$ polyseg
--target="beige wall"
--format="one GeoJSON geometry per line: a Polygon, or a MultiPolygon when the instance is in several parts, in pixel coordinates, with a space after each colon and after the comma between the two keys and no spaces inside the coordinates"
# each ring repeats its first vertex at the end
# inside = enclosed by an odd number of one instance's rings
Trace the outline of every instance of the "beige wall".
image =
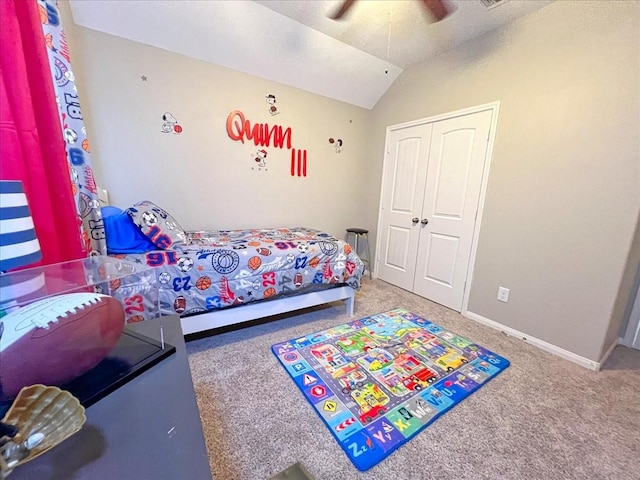
{"type": "MultiPolygon", "coordinates": [[[[621,284],[640,206],[640,147],[639,2],[558,1],[509,25],[404,72],[373,110],[370,156],[376,161],[367,178],[373,191],[379,191],[386,126],[499,100],[501,108],[468,310],[597,362],[612,336],[620,328],[620,307],[612,315],[618,293],[632,289],[627,280],[621,284]],[[511,288],[509,304],[496,301],[498,285],[511,288]]],[[[363,223],[375,227],[378,219],[377,196],[363,223]]]]}
{"type": "Polygon", "coordinates": [[[111,203],[124,209],[138,200],[151,199],[171,213],[188,229],[297,226],[303,225],[325,230],[341,237],[346,227],[358,224],[364,207],[360,201],[366,189],[359,179],[360,172],[369,168],[366,153],[368,110],[156,48],[73,25],[67,3],[62,8],[85,121],[98,183],[109,190],[111,203]],[[240,109],[251,122],[292,128],[292,147],[308,151],[307,178],[290,176],[290,150],[266,147],[268,171],[251,170],[257,148],[252,141],[241,143],[230,139],[226,132],[226,116],[235,109],[240,109]],[[162,114],[171,112],[183,127],[182,135],[161,133],[162,114]],[[268,94],[276,95],[279,114],[271,117],[264,97],[268,94]],[[344,139],[344,150],[339,155],[328,141],[329,137],[344,139]]]}

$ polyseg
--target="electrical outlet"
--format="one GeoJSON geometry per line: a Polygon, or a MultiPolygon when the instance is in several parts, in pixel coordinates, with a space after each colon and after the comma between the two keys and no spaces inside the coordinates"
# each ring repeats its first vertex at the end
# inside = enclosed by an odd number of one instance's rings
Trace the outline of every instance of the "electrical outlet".
{"type": "Polygon", "coordinates": [[[509,299],[509,295],[510,291],[508,288],[503,287],[499,287],[498,291],[497,300],[502,302],[507,303],[509,299]]]}

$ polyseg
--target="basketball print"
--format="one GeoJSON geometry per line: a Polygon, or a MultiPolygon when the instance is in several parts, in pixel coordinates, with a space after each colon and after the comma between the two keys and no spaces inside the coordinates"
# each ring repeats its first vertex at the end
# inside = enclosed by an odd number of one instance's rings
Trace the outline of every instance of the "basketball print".
{"type": "Polygon", "coordinates": [[[324,241],[320,241],[319,244],[320,248],[324,254],[330,257],[335,255],[337,252],[338,248],[336,243],[332,242],[324,241]]]}
{"type": "Polygon", "coordinates": [[[129,317],[126,322],[127,324],[136,323],[144,321],[144,317],[141,315],[136,315],[129,317]]]}
{"type": "Polygon", "coordinates": [[[258,269],[261,265],[262,262],[259,256],[254,256],[249,259],[248,263],[249,269],[254,270],[258,269]]]}
{"type": "Polygon", "coordinates": [[[275,289],[276,288],[270,287],[264,291],[264,298],[268,298],[273,296],[277,293],[275,289]]]}
{"type": "Polygon", "coordinates": [[[312,268],[317,268],[320,262],[318,257],[313,257],[309,262],[309,266],[312,268]]]}
{"type": "Polygon", "coordinates": [[[215,270],[219,273],[224,274],[228,274],[234,271],[238,267],[239,263],[239,255],[235,251],[221,250],[216,250],[212,257],[212,265],[215,270]]]}
{"type": "Polygon", "coordinates": [[[260,255],[267,256],[271,255],[271,250],[267,248],[263,247],[259,248],[256,249],[256,250],[260,255]]]}
{"type": "Polygon", "coordinates": [[[258,247],[260,244],[260,242],[258,241],[252,241],[248,243],[248,246],[254,247],[258,247]]]}
{"type": "Polygon", "coordinates": [[[209,276],[200,276],[196,282],[196,287],[200,290],[205,290],[209,288],[211,286],[212,282],[209,276]]]}
{"type": "Polygon", "coordinates": [[[344,253],[348,255],[351,254],[352,250],[351,246],[349,244],[345,244],[344,249],[344,253]]]}

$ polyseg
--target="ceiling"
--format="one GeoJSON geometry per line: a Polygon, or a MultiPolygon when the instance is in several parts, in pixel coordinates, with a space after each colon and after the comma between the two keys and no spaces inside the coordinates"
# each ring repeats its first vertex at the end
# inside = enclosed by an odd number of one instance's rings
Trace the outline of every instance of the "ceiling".
{"type": "Polygon", "coordinates": [[[405,67],[421,62],[544,6],[553,0],[449,0],[454,12],[442,21],[435,24],[421,3],[415,0],[373,1],[359,0],[340,22],[327,17],[342,2],[333,0],[297,1],[287,0],[183,1],[109,0],[70,0],[74,22],[82,26],[175,52],[369,109],[373,107],[405,67]],[[484,3],[496,3],[488,9],[484,3]]]}

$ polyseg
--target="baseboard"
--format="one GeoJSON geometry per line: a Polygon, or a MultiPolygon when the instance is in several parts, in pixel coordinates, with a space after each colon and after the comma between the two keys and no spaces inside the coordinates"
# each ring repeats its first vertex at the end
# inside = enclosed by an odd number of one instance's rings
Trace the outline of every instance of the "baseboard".
{"type": "Polygon", "coordinates": [[[480,323],[498,330],[508,335],[525,341],[543,350],[547,351],[572,362],[594,371],[600,370],[602,364],[606,358],[617,344],[617,340],[610,348],[607,353],[600,362],[597,362],[554,345],[540,339],[536,338],[487,318],[472,312],[468,311],[461,314],[464,316],[480,323]]]}
{"type": "Polygon", "coordinates": [[[616,338],[604,354],[600,360],[598,370],[602,367],[615,348],[615,347],[621,343],[620,338],[616,338]]]}

